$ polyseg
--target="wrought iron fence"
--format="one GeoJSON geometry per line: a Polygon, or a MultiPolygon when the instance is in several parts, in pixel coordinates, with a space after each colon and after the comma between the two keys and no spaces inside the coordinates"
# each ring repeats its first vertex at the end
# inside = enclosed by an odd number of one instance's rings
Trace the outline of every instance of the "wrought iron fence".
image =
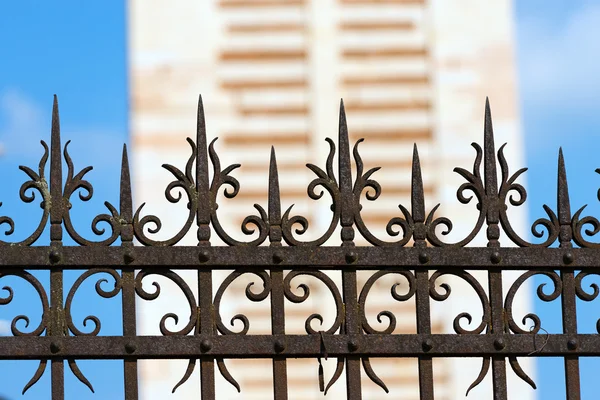
{"type": "MultiPolygon", "coordinates": [[[[29,318],[20,314],[11,321],[12,336],[0,338],[0,359],[38,359],[39,367],[22,392],[37,383],[50,362],[52,399],[64,398],[64,361],[79,380],[92,389],[92,385],[79,370],[76,359],[115,359],[124,361],[124,391],[126,400],[138,398],[137,362],[142,359],[189,359],[187,371],[175,388],[187,381],[199,361],[202,399],[215,399],[215,363],[226,380],[240,388],[224,364],[227,358],[264,358],[272,360],[274,399],[287,399],[287,358],[337,357],[336,373],[326,381],[321,368],[316,383],[325,392],[346,372],[347,399],[361,399],[361,372],[386,391],[386,386],[371,366],[370,359],[378,357],[413,357],[418,359],[420,399],[434,399],[432,360],[438,357],[481,357],[481,371],[467,391],[479,384],[492,369],[494,399],[507,399],[507,366],[535,389],[535,384],[520,366],[518,357],[564,357],[567,400],[580,399],[579,358],[600,355],[600,335],[577,333],[576,300],[593,301],[600,291],[595,283],[586,288],[581,281],[590,274],[600,275],[600,245],[589,240],[600,231],[600,221],[592,216],[583,216],[583,206],[572,217],[562,152],[558,160],[557,210],[544,206],[548,217],[535,221],[531,230],[541,243],[531,243],[514,231],[507,215],[507,205],[520,206],[526,201],[526,190],[516,180],[526,169],[511,174],[501,146],[496,154],[489,106],[486,102],[483,147],[473,143],[476,153],[473,169],[454,168],[467,181],[458,188],[457,197],[462,204],[476,203],[478,218],[469,235],[458,242],[448,243],[445,239],[453,227],[450,218],[436,216],[437,205],[427,214],[417,146],[412,159],[411,210],[400,204],[401,215],[390,219],[386,230],[398,240],[386,242],[373,235],[361,217],[363,193],[370,202],[378,198],[382,189],[373,176],[378,167],[365,172],[357,141],[352,152],[357,169],[352,173],[349,141],[343,102],[340,109],[336,175],[333,166],[337,148],[331,138],[325,168],[307,164],[316,177],[308,186],[308,197],[319,200],[326,190],[331,198],[331,222],[323,236],[306,242],[301,236],[309,229],[306,217],[293,215],[291,206],[282,213],[275,150],[271,151],[267,208],[256,205],[257,215],[248,216],[243,222],[242,233],[256,235],[250,242],[239,242],[226,232],[219,221],[216,196],[223,189],[226,198],[234,198],[241,186],[231,174],[237,164],[222,169],[213,141],[207,146],[203,105],[199,101],[196,142],[188,139],[192,152],[183,171],[171,165],[163,165],[175,178],[164,191],[169,202],[187,201],[189,213],[182,229],[169,240],[156,240],[162,222],[158,216],[142,214],[144,205],[133,208],[127,151],[123,148],[119,207],[106,203],[109,213],[96,216],[92,224],[93,233],[106,238],[95,241],[84,238],[73,228],[70,198],[76,191],[83,202],[91,199],[94,188],[85,178],[90,166],[76,173],[71,157],[64,146],[67,175],[64,185],[58,107],[55,97],[50,147],[42,141],[44,152],[37,170],[20,166],[30,179],[21,186],[20,199],[31,204],[39,194],[44,216],[31,236],[18,243],[0,242],[0,277],[17,276],[34,286],[43,307],[40,325],[27,331],[29,318]],[[178,316],[168,313],[160,319],[160,336],[136,335],[136,296],[150,301],[161,295],[158,283],[152,293],[144,289],[141,280],[153,274],[173,281],[187,298],[191,318],[179,331],[170,331],[165,322],[178,316]],[[85,280],[97,274],[110,274],[115,286],[106,291],[98,280],[95,291],[104,298],[122,296],[122,336],[98,336],[101,321],[94,315],[84,319],[95,327],[86,333],[75,325],[71,311],[74,295],[85,280]],[[241,332],[233,332],[224,323],[219,310],[224,291],[239,275],[252,274],[264,285],[258,293],[248,286],[245,294],[251,301],[271,300],[271,335],[247,335],[250,322],[244,314],[233,317],[243,324],[241,332]],[[416,334],[394,334],[396,315],[384,310],[377,317],[387,317],[388,327],[380,330],[370,325],[365,310],[365,302],[376,280],[393,273],[409,282],[406,294],[391,290],[396,301],[416,300],[416,334]],[[292,289],[292,280],[301,275],[314,277],[326,286],[335,303],[335,319],[331,326],[315,330],[313,320],[324,321],[321,315],[313,314],[306,321],[304,335],[286,334],[284,302],[303,303],[310,295],[309,286],[300,284],[301,294],[292,289]],[[432,334],[430,302],[447,300],[452,289],[439,278],[449,275],[464,281],[474,289],[481,304],[483,319],[475,328],[464,328],[464,321],[473,322],[468,312],[454,318],[454,334],[432,334]],[[525,281],[537,275],[547,276],[553,287],[548,291],[539,286],[536,294],[545,301],[562,300],[563,334],[543,334],[538,315],[517,316],[513,312],[513,300],[525,281]],[[191,288],[173,269],[198,271],[197,298],[191,288]],[[64,297],[63,271],[86,268],[64,297]],[[503,295],[502,273],[508,270],[524,271],[503,295]],[[213,271],[223,269],[234,270],[213,294],[213,271]],[[50,276],[49,292],[28,270],[49,270],[50,276]],[[197,233],[198,246],[175,246],[193,228],[197,233]],[[487,247],[466,247],[486,226],[487,247]],[[50,220],[50,245],[33,247],[50,220]],[[322,246],[341,225],[341,247],[322,246]],[[360,289],[356,283],[359,270],[375,271],[360,289]],[[487,289],[468,271],[487,271],[487,289]],[[343,279],[340,287],[323,271],[339,270],[343,279]],[[355,230],[374,246],[355,246],[355,230]],[[518,247],[500,247],[501,231],[518,247]],[[211,246],[211,231],[229,246],[211,246]],[[80,246],[63,246],[64,231],[80,246]],[[101,222],[110,226],[109,237],[100,226],[101,222]],[[209,157],[214,170],[209,183],[209,157]],[[50,158],[49,182],[44,172],[50,158]],[[176,189],[185,192],[186,199],[174,194],[176,189]],[[523,327],[526,320],[533,326],[529,331],[523,327]],[[502,175],[498,186],[498,163],[502,175]]],[[[8,226],[6,236],[14,233],[13,219],[2,216],[0,223],[8,226]]],[[[0,306],[11,303],[14,290],[6,285],[7,296],[0,299],[0,306]]]]}

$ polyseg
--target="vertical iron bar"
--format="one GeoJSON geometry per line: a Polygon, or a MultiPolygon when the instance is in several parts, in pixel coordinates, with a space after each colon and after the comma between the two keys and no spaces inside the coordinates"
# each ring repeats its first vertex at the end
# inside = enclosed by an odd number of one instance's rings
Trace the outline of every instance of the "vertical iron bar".
{"type": "MultiPolygon", "coordinates": [[[[120,187],[120,201],[121,233],[121,245],[123,249],[124,258],[124,262],[128,264],[134,261],[133,250],[133,212],[130,174],[126,144],[123,148],[120,187]]],[[[135,280],[135,273],[133,267],[123,267],[122,272],[122,306],[123,336],[133,339],[137,336],[136,327],[135,280]]],[[[124,357],[124,378],[125,400],[138,400],[138,394],[137,359],[133,357],[124,357]]],[[[135,352],[136,348],[134,343],[126,343],[126,351],[131,354],[135,352]]]]}
{"type": "MultiPolygon", "coordinates": [[[[271,272],[271,283],[272,287],[271,291],[272,329],[272,335],[285,335],[284,299],[283,288],[283,270],[278,267],[274,267],[271,272]]],[[[275,356],[273,359],[273,373],[274,395],[275,400],[288,400],[287,362],[285,357],[275,356]]],[[[278,352],[285,350],[285,343],[284,339],[278,339],[275,345],[278,352]]]]}
{"type": "MultiPolygon", "coordinates": [[[[212,301],[212,270],[201,269],[198,273],[198,284],[200,311],[200,334],[208,336],[215,336],[214,321],[214,313],[212,301]]],[[[212,400],[216,399],[215,388],[214,359],[208,356],[201,356],[200,361],[201,385],[201,400],[212,400]]]]}
{"type": "MultiPolygon", "coordinates": [[[[562,310],[563,332],[571,336],[568,343],[569,349],[576,349],[578,344],[576,339],[577,333],[576,304],[575,284],[574,271],[570,269],[568,270],[561,270],[561,275],[563,287],[562,298],[562,310]]],[[[564,359],[566,386],[566,400],[581,400],[580,386],[579,359],[577,356],[565,355],[564,359]]]]}
{"type": "MultiPolygon", "coordinates": [[[[502,273],[500,269],[492,268],[489,272],[489,287],[491,311],[491,334],[500,334],[504,333],[504,320],[502,286],[502,273]]],[[[506,362],[504,356],[492,356],[492,374],[493,380],[494,400],[507,400],[506,362]]]]}
{"type": "MultiPolygon", "coordinates": [[[[343,99],[340,104],[339,127],[339,136],[338,140],[339,150],[338,169],[340,190],[341,214],[340,218],[341,224],[341,231],[342,247],[347,247],[346,261],[350,264],[356,262],[356,254],[349,249],[354,248],[354,230],[352,226],[354,221],[352,178],[348,132],[343,99]]],[[[345,333],[351,336],[348,346],[351,351],[359,350],[360,343],[358,337],[361,333],[361,329],[357,298],[357,286],[356,267],[348,266],[342,270],[343,299],[345,308],[345,320],[344,325],[345,333]]],[[[349,355],[346,359],[346,384],[348,400],[358,400],[362,399],[361,388],[361,369],[360,356],[349,355]]]]}
{"type": "MultiPolygon", "coordinates": [[[[345,332],[347,335],[356,336],[360,334],[360,327],[358,323],[357,287],[356,268],[349,268],[343,269],[342,276],[343,295],[345,308],[345,332]]],[[[347,400],[358,400],[362,399],[361,390],[361,382],[360,357],[349,355],[346,360],[346,376],[347,400]]],[[[350,350],[358,350],[360,343],[356,337],[351,339],[348,344],[350,350]]]]}
{"type": "MultiPolygon", "coordinates": [[[[51,138],[50,183],[50,195],[52,203],[50,209],[50,238],[51,242],[50,259],[53,264],[59,263],[62,251],[62,231],[63,209],[62,182],[62,166],[60,132],[60,125],[57,96],[54,94],[54,99],[52,117],[51,138]]],[[[53,265],[50,274],[50,295],[51,318],[48,334],[53,337],[65,337],[65,324],[63,304],[63,269],[57,265],[53,265]]],[[[64,358],[56,358],[51,360],[51,388],[53,400],[64,400],[64,358]]],[[[60,351],[60,344],[53,342],[51,346],[54,352],[60,351]]]]}
{"type": "MultiPolygon", "coordinates": [[[[214,313],[212,301],[212,270],[201,269],[198,273],[198,282],[200,313],[200,332],[202,335],[215,336],[214,323],[214,313]]],[[[212,400],[216,399],[215,388],[214,358],[208,356],[201,356],[200,361],[201,385],[201,400],[212,400]]]]}
{"type": "MultiPolygon", "coordinates": [[[[199,95],[197,116],[196,155],[196,192],[197,196],[196,211],[197,232],[198,246],[206,248],[211,246],[210,241],[210,217],[213,204],[211,204],[208,179],[208,162],[205,118],[202,97],[199,95]]],[[[213,294],[212,269],[200,266],[198,270],[198,295],[200,335],[212,336],[216,334],[215,330],[213,300],[213,294]]],[[[209,356],[201,356],[200,361],[201,389],[201,400],[212,400],[216,399],[215,390],[214,359],[209,356]]],[[[209,253],[205,250],[201,250],[199,257],[200,264],[209,260],[209,253]]]]}
{"type": "MultiPolygon", "coordinates": [[[[416,294],[417,334],[431,334],[429,291],[429,275],[427,270],[418,270],[416,273],[416,281],[417,287],[416,294]]],[[[427,356],[423,356],[419,358],[419,378],[420,400],[434,400],[433,367],[432,358],[427,356]]],[[[422,344],[427,347],[431,345],[428,343],[422,344]]]]}
{"type": "MultiPolygon", "coordinates": [[[[417,147],[415,143],[413,151],[412,170],[411,201],[411,212],[415,226],[413,233],[414,247],[425,249],[426,245],[425,209],[423,184],[420,163],[417,147]]],[[[429,273],[427,269],[421,269],[415,271],[417,289],[416,290],[416,306],[417,334],[431,334],[430,306],[429,297],[429,273]]],[[[421,356],[418,361],[419,369],[419,378],[420,400],[434,400],[433,369],[432,357],[427,356],[421,356]]],[[[432,343],[426,342],[422,343],[425,350],[431,349],[432,343]]],[[[428,258],[425,252],[421,260],[428,263],[428,258]]]]}
{"type": "MultiPolygon", "coordinates": [[[[50,324],[50,336],[54,337],[63,336],[64,325],[62,320],[63,312],[62,308],[63,290],[63,272],[62,268],[56,268],[51,270],[50,275],[51,304],[52,314],[52,320],[50,324]]],[[[51,384],[52,400],[60,400],[64,399],[64,359],[52,359],[51,364],[51,384]]],[[[59,346],[55,345],[55,349],[60,350],[59,346]]]]}
{"type": "MultiPolygon", "coordinates": [[[[281,218],[280,195],[277,166],[274,148],[272,146],[271,153],[269,175],[269,193],[268,208],[269,230],[269,239],[271,247],[281,247],[282,232],[281,231],[281,218]]],[[[283,288],[283,268],[274,266],[271,270],[271,313],[272,335],[285,335],[285,308],[283,288]]],[[[273,374],[274,396],[274,400],[287,400],[288,396],[287,383],[287,362],[285,357],[277,356],[273,358],[273,374]]],[[[285,343],[283,339],[278,339],[275,344],[275,351],[280,352],[285,349],[285,343]]],[[[280,254],[277,258],[281,262],[282,258],[280,254]]]]}
{"type": "MultiPolygon", "coordinates": [[[[560,227],[559,238],[560,248],[567,249],[564,258],[565,263],[571,263],[573,259],[568,249],[572,249],[572,233],[570,203],[567,179],[562,149],[560,147],[559,152],[558,169],[557,200],[558,216],[560,227]]],[[[570,336],[568,343],[569,350],[575,350],[578,345],[576,337],[577,335],[577,324],[575,278],[573,269],[565,270],[561,268],[562,290],[562,295],[561,299],[562,307],[562,314],[563,332],[570,336]]],[[[564,360],[566,387],[566,400],[581,400],[580,385],[579,358],[576,356],[565,355],[564,360]]]]}
{"type": "MultiPolygon", "coordinates": [[[[486,98],[484,130],[484,175],[485,189],[484,206],[487,210],[486,214],[488,247],[495,248],[500,247],[499,237],[500,237],[499,219],[500,207],[505,206],[499,202],[498,187],[492,120],[489,99],[486,98]]],[[[491,313],[491,334],[503,334],[505,330],[502,278],[502,270],[498,268],[489,268],[488,279],[491,313]]],[[[504,356],[492,356],[492,363],[493,391],[494,400],[507,400],[506,362],[504,356]]],[[[497,347],[502,348],[505,344],[498,342],[497,347]]]]}

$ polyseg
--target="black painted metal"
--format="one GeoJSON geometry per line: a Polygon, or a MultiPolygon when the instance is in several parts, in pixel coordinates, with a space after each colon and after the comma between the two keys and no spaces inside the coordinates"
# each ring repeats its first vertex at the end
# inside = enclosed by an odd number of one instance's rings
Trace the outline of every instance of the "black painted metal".
{"type": "MultiPolygon", "coordinates": [[[[403,216],[390,218],[386,231],[398,240],[389,243],[374,236],[361,218],[361,195],[367,188],[367,200],[376,201],[382,189],[372,177],[378,167],[364,172],[357,141],[352,152],[357,167],[353,182],[350,147],[343,102],[340,109],[337,176],[333,168],[336,149],[332,139],[325,169],[307,164],[317,177],[307,186],[310,199],[321,198],[320,185],[332,198],[330,226],[322,237],[306,242],[301,236],[309,227],[305,217],[292,215],[291,206],[282,213],[275,150],[271,151],[267,210],[256,204],[257,214],[244,219],[243,234],[254,234],[254,239],[244,243],[231,237],[219,223],[216,195],[223,189],[226,198],[236,197],[240,183],[230,174],[238,165],[222,169],[213,141],[207,146],[203,105],[199,99],[197,141],[188,140],[192,150],[184,171],[170,165],[163,165],[176,179],[166,187],[166,199],[175,204],[182,199],[172,194],[176,187],[186,193],[189,215],[178,234],[167,240],[152,239],[161,228],[161,220],[155,215],[143,215],[143,205],[133,209],[127,152],[123,150],[119,209],[105,202],[110,213],[95,217],[91,229],[103,239],[87,240],[77,233],[70,220],[70,198],[76,191],[84,202],[92,198],[92,185],[83,178],[91,166],[76,173],[65,144],[64,155],[68,170],[63,184],[58,104],[54,101],[50,149],[43,141],[44,153],[37,172],[25,166],[19,167],[31,178],[21,186],[20,198],[30,204],[39,193],[43,215],[38,227],[28,238],[18,243],[0,242],[0,276],[19,276],[34,287],[44,308],[40,325],[25,333],[17,325],[30,320],[22,314],[14,318],[11,326],[13,337],[0,337],[0,359],[40,359],[39,367],[24,389],[24,393],[41,378],[50,359],[53,399],[64,399],[64,360],[74,375],[93,391],[93,387],[76,365],[77,359],[115,359],[124,360],[125,399],[138,399],[137,361],[145,358],[176,358],[190,360],[181,382],[173,382],[174,391],[189,379],[199,359],[202,399],[215,399],[215,363],[226,380],[243,391],[228,370],[224,360],[234,358],[272,358],[274,399],[288,399],[287,359],[333,357],[338,359],[335,374],[326,380],[321,367],[315,381],[325,393],[346,372],[347,399],[361,399],[361,370],[387,393],[387,387],[371,366],[370,357],[418,357],[421,399],[434,399],[432,360],[437,357],[481,357],[481,372],[466,392],[479,384],[492,369],[494,399],[507,399],[507,360],[513,372],[535,389],[535,384],[521,367],[517,357],[563,356],[568,399],[580,399],[579,357],[600,356],[600,335],[577,333],[576,300],[593,301],[600,292],[598,285],[583,286],[584,277],[600,274],[600,244],[589,241],[600,231],[600,221],[592,216],[581,217],[585,206],[571,216],[566,174],[562,150],[558,160],[557,210],[543,206],[548,216],[533,223],[532,233],[543,242],[531,243],[514,232],[507,215],[507,203],[520,207],[526,200],[526,190],[515,181],[526,169],[510,175],[503,147],[495,149],[490,108],[486,101],[483,148],[474,143],[476,156],[472,171],[456,167],[455,171],[467,181],[458,188],[457,197],[462,204],[476,203],[479,217],[468,236],[454,244],[443,241],[453,226],[449,218],[435,216],[437,205],[427,215],[417,145],[413,153],[411,211],[400,205],[403,216]],[[166,314],[160,321],[161,336],[138,336],[136,332],[136,296],[146,300],[156,300],[161,291],[148,292],[141,286],[143,278],[159,274],[179,286],[189,303],[190,319],[179,331],[170,331],[164,322],[176,314],[166,314]],[[74,323],[71,313],[73,298],[84,281],[96,274],[111,275],[115,286],[107,291],[97,281],[96,292],[104,298],[122,296],[123,336],[98,336],[101,324],[96,316],[85,318],[95,326],[90,333],[81,331],[74,323]],[[245,295],[254,302],[270,298],[272,335],[247,335],[250,322],[244,314],[233,317],[244,325],[238,333],[227,328],[219,312],[223,294],[235,279],[245,274],[253,275],[263,283],[260,292],[247,289],[245,295]],[[416,300],[416,334],[394,334],[396,316],[388,310],[380,313],[390,324],[383,331],[370,326],[365,309],[366,300],[376,281],[391,273],[408,281],[408,293],[391,292],[396,301],[416,300]],[[305,323],[306,335],[286,335],[285,302],[303,303],[311,294],[307,285],[300,285],[301,295],[291,288],[293,279],[302,274],[314,277],[325,285],[334,299],[336,316],[332,325],[317,331],[311,322],[323,319],[318,313],[310,316],[305,323]],[[454,334],[431,334],[430,301],[446,301],[452,289],[439,278],[449,275],[463,280],[474,289],[482,306],[483,321],[474,328],[464,328],[463,319],[471,321],[471,315],[463,312],[454,318],[454,334]],[[539,274],[550,279],[553,291],[536,290],[540,299],[549,302],[562,298],[563,334],[541,334],[542,324],[537,314],[526,314],[521,325],[513,312],[513,300],[525,281],[539,274]],[[198,296],[174,270],[197,270],[198,296]],[[63,286],[63,270],[86,269],[70,289],[63,286]],[[213,270],[236,269],[223,281],[213,295],[213,270]],[[198,246],[175,246],[192,229],[196,221],[198,246]],[[503,270],[523,271],[503,295],[503,270]],[[28,270],[50,270],[50,288],[45,288],[28,270]],[[50,221],[50,245],[31,247],[50,221]],[[486,226],[487,247],[466,247],[486,226]],[[322,246],[340,226],[341,247],[322,246]],[[359,270],[375,271],[361,288],[356,281],[359,270]],[[488,271],[487,290],[469,271],[488,271]],[[326,274],[326,270],[341,271],[341,288],[326,274]],[[355,229],[373,246],[355,246],[355,229]],[[501,230],[516,247],[500,247],[501,230]],[[62,246],[64,231],[80,246],[62,246]],[[211,231],[229,246],[211,246],[211,231]],[[109,224],[110,232],[106,235],[98,224],[109,224]],[[49,183],[44,169],[50,157],[49,183]],[[209,184],[209,157],[214,170],[209,184]],[[525,330],[525,320],[533,326],[525,330]]],[[[7,235],[14,233],[13,219],[0,216],[0,224],[8,225],[7,235]]],[[[11,303],[14,290],[7,286],[8,297],[0,298],[0,306],[11,303]]]]}

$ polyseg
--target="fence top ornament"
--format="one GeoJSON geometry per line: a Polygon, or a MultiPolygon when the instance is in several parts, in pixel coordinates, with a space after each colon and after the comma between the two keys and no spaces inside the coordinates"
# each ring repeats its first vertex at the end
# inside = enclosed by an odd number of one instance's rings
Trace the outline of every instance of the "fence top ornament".
{"type": "MultiPolygon", "coordinates": [[[[504,153],[505,143],[496,153],[489,102],[486,98],[483,146],[472,142],[476,153],[472,171],[459,167],[453,170],[466,180],[457,190],[458,201],[463,204],[476,203],[479,217],[467,237],[452,244],[443,240],[454,228],[449,217],[435,216],[440,204],[435,205],[427,215],[417,144],[413,150],[410,207],[399,204],[402,215],[391,218],[386,226],[387,234],[395,241],[385,241],[375,236],[366,225],[361,214],[363,192],[368,202],[377,200],[383,189],[373,177],[380,167],[369,168],[365,173],[359,150],[360,138],[354,145],[352,152],[356,166],[353,179],[348,131],[343,101],[340,103],[337,164],[337,176],[333,166],[336,150],[335,142],[328,137],[329,150],[324,169],[311,163],[306,166],[317,176],[308,184],[307,193],[312,200],[320,199],[326,190],[331,198],[331,221],[325,233],[315,240],[305,241],[301,237],[309,228],[308,220],[300,215],[293,215],[293,204],[282,213],[275,148],[271,147],[267,208],[255,203],[257,214],[245,217],[241,227],[243,234],[256,236],[248,241],[238,241],[226,232],[219,220],[217,197],[221,189],[226,199],[234,198],[240,190],[240,182],[231,174],[241,164],[234,164],[222,169],[215,147],[217,137],[207,145],[206,129],[202,98],[198,102],[196,142],[188,137],[191,153],[184,170],[169,164],[161,165],[175,177],[165,190],[166,199],[173,204],[187,199],[188,216],[183,227],[169,239],[159,240],[154,237],[162,228],[160,216],[143,214],[144,203],[133,209],[127,149],[124,144],[122,158],[119,208],[105,201],[108,212],[94,217],[91,229],[96,236],[105,236],[106,229],[101,224],[107,224],[110,235],[102,239],[86,239],[75,230],[71,218],[71,196],[78,191],[80,200],[87,201],[93,197],[93,186],[84,176],[93,169],[90,165],[77,173],[68,150],[69,140],[65,145],[61,156],[61,142],[58,103],[55,95],[53,108],[50,149],[42,139],[44,151],[36,172],[27,166],[18,167],[31,178],[20,187],[20,200],[29,203],[34,202],[37,190],[41,197],[42,217],[37,229],[27,238],[19,242],[0,241],[2,245],[30,246],[36,242],[50,219],[50,238],[52,243],[61,243],[64,230],[80,246],[109,246],[119,239],[125,245],[136,241],[145,246],[171,246],[177,244],[191,230],[195,218],[199,246],[209,246],[212,230],[229,246],[258,246],[268,241],[273,246],[281,246],[282,239],[288,246],[317,247],[325,243],[341,225],[341,247],[354,246],[355,229],[372,245],[380,247],[402,247],[412,241],[415,247],[463,247],[472,242],[486,224],[487,247],[500,247],[500,232],[501,228],[510,241],[520,247],[550,247],[557,241],[562,248],[571,248],[573,242],[581,247],[598,248],[600,244],[591,242],[587,239],[600,231],[600,222],[593,216],[582,217],[584,205],[572,217],[562,148],[558,158],[557,210],[543,205],[547,218],[536,219],[531,228],[533,235],[543,241],[533,244],[513,230],[507,214],[508,205],[521,206],[527,198],[526,189],[516,181],[527,169],[523,167],[511,175],[504,153]],[[67,176],[63,187],[62,156],[67,165],[67,176]],[[50,157],[49,185],[44,170],[50,157]],[[213,177],[209,183],[208,159],[212,163],[213,177]],[[501,179],[498,187],[497,165],[501,170],[501,179]],[[175,189],[183,190],[185,197],[175,189]]],[[[13,235],[15,225],[11,217],[1,216],[0,223],[7,225],[5,236],[13,235]]]]}

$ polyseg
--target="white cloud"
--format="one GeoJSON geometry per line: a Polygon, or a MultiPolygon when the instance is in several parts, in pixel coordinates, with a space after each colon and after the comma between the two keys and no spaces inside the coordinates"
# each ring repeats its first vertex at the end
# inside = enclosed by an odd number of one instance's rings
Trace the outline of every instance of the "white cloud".
{"type": "MultiPolygon", "coordinates": [[[[44,151],[39,140],[43,140],[50,146],[51,104],[43,107],[17,89],[8,89],[0,92],[0,148],[0,156],[16,160],[20,163],[34,168],[44,151]]],[[[69,152],[75,163],[75,168],[79,170],[84,167],[91,164],[95,167],[117,169],[120,168],[121,150],[125,137],[119,135],[112,131],[96,127],[75,127],[68,124],[68,118],[61,117],[61,137],[63,146],[70,139],[69,152]]]]}
{"type": "Polygon", "coordinates": [[[0,129],[0,144],[3,156],[7,154],[20,156],[33,154],[32,152],[41,150],[41,145],[36,145],[42,137],[43,127],[43,114],[38,106],[17,90],[13,89],[8,89],[0,94],[0,121],[4,121],[3,125],[0,129]]]}
{"type": "Polygon", "coordinates": [[[568,16],[563,24],[549,23],[538,17],[526,17],[519,21],[520,85],[526,108],[544,112],[552,112],[556,109],[590,111],[600,112],[600,79],[598,75],[600,68],[600,2],[589,2],[568,16]]]}
{"type": "Polygon", "coordinates": [[[9,321],[0,319],[0,336],[6,336],[11,335],[11,325],[9,321]]]}

